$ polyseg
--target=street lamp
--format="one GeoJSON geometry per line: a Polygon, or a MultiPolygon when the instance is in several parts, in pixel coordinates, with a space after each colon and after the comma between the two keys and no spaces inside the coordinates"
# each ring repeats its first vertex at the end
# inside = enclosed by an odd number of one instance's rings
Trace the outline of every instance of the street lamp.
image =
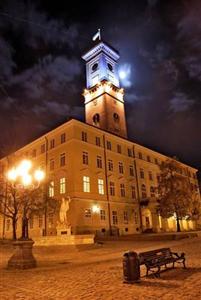
{"type": "MultiPolygon", "coordinates": [[[[31,161],[27,159],[23,159],[16,167],[14,167],[8,171],[7,176],[8,180],[12,183],[13,188],[17,190],[30,190],[38,188],[41,182],[45,177],[45,173],[42,170],[38,169],[33,170],[33,166],[31,161]]],[[[24,240],[29,239],[28,232],[28,219],[24,209],[22,220],[22,234],[21,239],[24,240]]]]}
{"type": "MultiPolygon", "coordinates": [[[[28,222],[27,211],[26,207],[28,204],[28,199],[26,193],[23,194],[24,199],[21,198],[20,201],[22,201],[22,235],[20,239],[14,242],[15,249],[14,253],[8,262],[8,268],[13,269],[25,269],[32,268],[36,267],[36,261],[33,255],[32,250],[34,242],[33,240],[29,239],[28,230],[28,222]]],[[[11,183],[14,190],[24,192],[34,190],[38,188],[45,177],[45,173],[39,169],[34,169],[31,161],[24,158],[19,164],[8,171],[7,176],[9,182],[11,183]]]]}

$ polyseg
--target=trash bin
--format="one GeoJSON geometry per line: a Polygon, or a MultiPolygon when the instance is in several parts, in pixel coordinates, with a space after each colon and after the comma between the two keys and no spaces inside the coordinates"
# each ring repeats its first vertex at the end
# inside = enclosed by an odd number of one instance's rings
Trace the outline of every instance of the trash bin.
{"type": "Polygon", "coordinates": [[[123,256],[123,269],[124,283],[136,283],[140,282],[140,265],[138,256],[136,252],[134,252],[128,251],[130,252],[126,252],[123,256]]]}

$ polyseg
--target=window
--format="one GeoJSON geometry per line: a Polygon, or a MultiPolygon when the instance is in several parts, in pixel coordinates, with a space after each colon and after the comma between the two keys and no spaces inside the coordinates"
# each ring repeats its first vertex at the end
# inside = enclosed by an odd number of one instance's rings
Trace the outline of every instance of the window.
{"type": "Polygon", "coordinates": [[[51,213],[49,214],[48,215],[48,223],[49,227],[53,227],[52,226],[54,223],[54,215],[55,214],[51,213]]]}
{"type": "Polygon", "coordinates": [[[131,186],[131,195],[132,199],[136,199],[136,195],[135,186],[131,186]]]}
{"type": "Polygon", "coordinates": [[[83,191],[86,192],[90,192],[90,178],[87,176],[83,176],[83,191]]]}
{"type": "Polygon", "coordinates": [[[51,159],[50,162],[50,171],[54,170],[54,159],[51,159]]]}
{"type": "Polygon", "coordinates": [[[97,112],[93,117],[93,125],[98,126],[100,125],[100,116],[97,112]]]}
{"type": "Polygon", "coordinates": [[[102,157],[101,156],[97,156],[97,168],[102,168],[102,157]]]}
{"type": "Polygon", "coordinates": [[[41,147],[41,154],[45,152],[45,144],[42,144],[41,147]]]}
{"type": "Polygon", "coordinates": [[[92,69],[93,73],[94,72],[98,69],[98,63],[94,63],[96,64],[93,64],[92,69]]]}
{"type": "Polygon", "coordinates": [[[149,180],[153,181],[153,176],[151,171],[149,171],[149,180]]]}
{"type": "Polygon", "coordinates": [[[66,139],[66,134],[64,133],[62,133],[60,138],[61,140],[61,144],[64,143],[65,143],[66,139]]]}
{"type": "Polygon", "coordinates": [[[55,146],[55,139],[51,139],[50,142],[50,149],[54,148],[55,146]]]}
{"type": "Polygon", "coordinates": [[[112,219],[113,225],[119,224],[118,223],[117,211],[112,211],[112,219]]]}
{"type": "Polygon", "coordinates": [[[60,154],[60,166],[65,166],[66,162],[66,158],[65,153],[61,153],[63,154],[60,154]]]}
{"type": "Polygon", "coordinates": [[[109,141],[107,141],[106,145],[107,143],[107,149],[110,150],[111,150],[111,142],[109,141]]]}
{"type": "Polygon", "coordinates": [[[83,164],[88,165],[88,152],[83,151],[82,157],[83,163],[83,164]]]}
{"type": "Polygon", "coordinates": [[[115,186],[114,182],[110,182],[109,186],[110,188],[110,194],[111,196],[115,196],[115,186]]]}
{"type": "Polygon", "coordinates": [[[150,188],[150,193],[151,197],[155,197],[155,189],[152,185],[150,188]]]}
{"type": "Polygon", "coordinates": [[[125,197],[125,185],[124,184],[120,184],[120,191],[121,197],[125,197]]]}
{"type": "Polygon", "coordinates": [[[113,71],[113,66],[109,63],[107,63],[108,68],[112,73],[113,71]]]}
{"type": "Polygon", "coordinates": [[[33,229],[34,221],[34,219],[32,215],[29,219],[29,225],[30,229],[33,229]]]}
{"type": "Polygon", "coordinates": [[[123,214],[124,224],[128,224],[128,211],[124,211],[123,214]]]}
{"type": "Polygon", "coordinates": [[[147,197],[146,188],[146,187],[143,183],[141,186],[142,196],[142,198],[146,198],[147,197]]]}
{"type": "Polygon", "coordinates": [[[150,162],[151,162],[150,156],[148,155],[147,157],[147,161],[150,162]]]}
{"type": "Polygon", "coordinates": [[[119,162],[119,173],[122,174],[123,174],[124,170],[123,169],[123,163],[121,162],[119,162]]]}
{"type": "Polygon", "coordinates": [[[62,178],[60,178],[60,194],[65,194],[66,192],[66,178],[64,177],[62,178]]]}
{"type": "Polygon", "coordinates": [[[128,156],[131,157],[133,156],[132,151],[132,149],[128,148],[128,156]]]}
{"type": "Polygon", "coordinates": [[[7,219],[6,222],[6,231],[9,231],[10,229],[10,222],[11,224],[10,219],[7,219]]]}
{"type": "Polygon", "coordinates": [[[43,215],[40,214],[38,217],[38,223],[40,229],[43,225],[43,215]]]}
{"type": "Polygon", "coordinates": [[[36,149],[33,149],[32,152],[32,157],[36,157],[36,149]]]}
{"type": "Polygon", "coordinates": [[[50,181],[49,186],[49,197],[54,197],[54,181],[50,181]]]}
{"type": "Polygon", "coordinates": [[[117,152],[120,153],[121,153],[121,147],[118,143],[117,148],[117,152]]]}
{"type": "Polygon", "coordinates": [[[104,195],[104,183],[103,179],[98,179],[98,190],[99,194],[104,195]]]}
{"type": "Polygon", "coordinates": [[[144,179],[144,170],[142,169],[140,169],[140,178],[144,179]]]}
{"type": "Polygon", "coordinates": [[[135,224],[138,224],[138,215],[136,211],[134,213],[134,218],[135,224]]]}
{"type": "Polygon", "coordinates": [[[85,209],[85,214],[84,214],[86,218],[91,218],[91,209],[85,209]]]}
{"type": "Polygon", "coordinates": [[[87,133],[83,131],[82,132],[82,141],[88,142],[87,141],[87,133]]]}
{"type": "Polygon", "coordinates": [[[109,171],[113,171],[113,161],[112,160],[108,160],[108,169],[109,171]]]}
{"type": "Polygon", "coordinates": [[[134,176],[134,168],[131,164],[129,167],[130,176],[134,176]]]}
{"type": "Polygon", "coordinates": [[[100,210],[100,219],[102,220],[106,220],[106,215],[105,210],[100,210]]]}
{"type": "Polygon", "coordinates": [[[101,146],[101,142],[100,137],[96,137],[96,144],[97,146],[101,146]]]}
{"type": "Polygon", "coordinates": [[[120,119],[118,114],[116,113],[114,113],[113,116],[114,122],[119,123],[119,121],[120,119]]]}
{"type": "Polygon", "coordinates": [[[139,151],[138,156],[141,160],[142,158],[142,153],[140,152],[139,151]]]}

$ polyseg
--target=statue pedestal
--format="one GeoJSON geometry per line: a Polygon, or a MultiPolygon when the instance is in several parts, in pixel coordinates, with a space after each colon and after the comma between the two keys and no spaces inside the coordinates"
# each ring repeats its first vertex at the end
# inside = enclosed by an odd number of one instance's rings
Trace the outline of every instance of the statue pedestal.
{"type": "Polygon", "coordinates": [[[71,235],[71,226],[59,225],[58,225],[56,229],[57,229],[57,235],[62,236],[66,236],[67,234],[67,236],[71,235]]]}
{"type": "Polygon", "coordinates": [[[13,244],[15,248],[14,254],[12,256],[9,260],[8,263],[8,269],[24,269],[35,268],[36,266],[36,261],[33,255],[32,250],[34,242],[33,240],[18,240],[13,243],[13,244]]]}

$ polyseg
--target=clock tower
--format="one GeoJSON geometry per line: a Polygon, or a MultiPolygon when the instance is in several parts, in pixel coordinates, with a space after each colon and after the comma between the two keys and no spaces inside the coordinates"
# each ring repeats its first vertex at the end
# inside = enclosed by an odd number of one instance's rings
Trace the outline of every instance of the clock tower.
{"type": "Polygon", "coordinates": [[[85,104],[85,117],[86,123],[99,127],[99,128],[123,137],[127,138],[127,132],[125,116],[124,101],[123,97],[124,95],[124,91],[120,86],[117,66],[117,62],[119,58],[119,53],[112,47],[100,40],[98,43],[82,56],[86,63],[86,89],[84,90],[85,104]]]}

